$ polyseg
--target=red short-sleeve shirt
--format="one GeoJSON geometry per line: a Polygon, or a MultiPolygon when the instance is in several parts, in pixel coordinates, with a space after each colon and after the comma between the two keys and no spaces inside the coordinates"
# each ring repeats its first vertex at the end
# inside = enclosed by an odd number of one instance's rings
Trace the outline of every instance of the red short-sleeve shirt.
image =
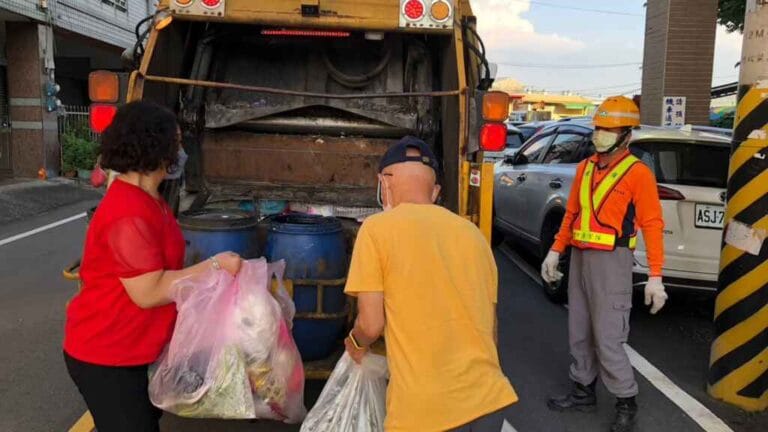
{"type": "Polygon", "coordinates": [[[164,201],[155,199],[140,188],[117,179],[109,189],[99,206],[88,228],[81,268],[82,290],[68,306],[63,349],[71,356],[85,362],[108,366],[132,366],[149,364],[155,361],[171,337],[176,317],[176,308],[174,304],[148,309],[139,308],[130,298],[120,280],[160,270],[177,270],[183,267],[185,245],[182,233],[170,207],[164,201]]]}

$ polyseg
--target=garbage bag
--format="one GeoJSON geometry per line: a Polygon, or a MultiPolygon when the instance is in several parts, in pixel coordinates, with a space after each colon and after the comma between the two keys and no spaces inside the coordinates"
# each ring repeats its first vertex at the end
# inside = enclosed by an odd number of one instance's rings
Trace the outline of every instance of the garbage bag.
{"type": "Polygon", "coordinates": [[[290,311],[293,304],[286,291],[279,302],[269,291],[273,275],[281,281],[285,263],[268,264],[264,259],[244,262],[239,274],[234,278],[226,272],[213,270],[177,282],[173,290],[173,298],[178,308],[178,316],[172,340],[151,370],[149,389],[150,399],[155,406],[183,417],[201,418],[248,419],[270,419],[293,423],[301,422],[306,414],[303,400],[304,374],[301,358],[291,335],[285,309],[290,311]]]}
{"type": "Polygon", "coordinates": [[[302,425],[301,432],[383,432],[384,428],[388,371],[385,357],[371,354],[365,356],[361,365],[357,364],[345,353],[336,366],[317,402],[302,425]]]}

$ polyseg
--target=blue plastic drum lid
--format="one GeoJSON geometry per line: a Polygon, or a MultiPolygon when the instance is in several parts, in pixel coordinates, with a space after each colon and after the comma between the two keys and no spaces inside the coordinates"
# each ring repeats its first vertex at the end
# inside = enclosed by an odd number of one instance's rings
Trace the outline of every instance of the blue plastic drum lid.
{"type": "Polygon", "coordinates": [[[331,217],[327,217],[312,215],[281,215],[273,218],[270,230],[274,232],[289,234],[299,234],[303,235],[320,234],[330,234],[342,231],[342,226],[339,220],[331,217]]]}
{"type": "Polygon", "coordinates": [[[253,214],[234,209],[205,209],[207,210],[190,211],[182,213],[179,218],[179,223],[182,229],[187,246],[185,262],[187,266],[195,264],[219,253],[227,251],[235,252],[247,259],[258,257],[259,253],[257,234],[258,220],[253,214]]]}
{"type": "Polygon", "coordinates": [[[231,231],[249,229],[255,228],[258,224],[258,218],[251,213],[235,209],[206,209],[202,210],[187,211],[180,214],[179,219],[180,226],[184,229],[203,231],[231,231]]]}

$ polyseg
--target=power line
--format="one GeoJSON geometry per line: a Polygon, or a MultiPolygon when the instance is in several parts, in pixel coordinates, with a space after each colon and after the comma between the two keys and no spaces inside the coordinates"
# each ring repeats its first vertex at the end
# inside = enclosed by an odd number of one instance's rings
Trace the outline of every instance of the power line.
{"type": "Polygon", "coordinates": [[[636,86],[642,84],[639,82],[634,82],[636,83],[631,83],[600,87],[581,89],[572,89],[552,90],[557,92],[561,91],[582,92],[587,92],[604,90],[617,89],[621,89],[636,86]]]}
{"type": "Polygon", "coordinates": [[[528,3],[534,5],[553,8],[586,12],[606,14],[612,15],[631,16],[642,17],[645,15],[640,14],[611,10],[584,8],[563,5],[550,3],[531,0],[508,0],[520,3],[528,3]]]}
{"type": "Polygon", "coordinates": [[[618,67],[637,66],[642,64],[642,62],[634,62],[630,63],[597,64],[542,64],[520,63],[498,63],[496,64],[510,67],[531,68],[575,69],[596,69],[618,67]]]}

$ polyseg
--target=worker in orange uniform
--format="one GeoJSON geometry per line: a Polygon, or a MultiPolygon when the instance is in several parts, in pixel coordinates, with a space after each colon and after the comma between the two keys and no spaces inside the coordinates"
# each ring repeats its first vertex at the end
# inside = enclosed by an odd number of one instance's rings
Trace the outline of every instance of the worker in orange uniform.
{"type": "Polygon", "coordinates": [[[595,130],[593,140],[597,153],[579,164],[560,230],[550,251],[543,262],[541,273],[545,282],[554,283],[564,276],[557,270],[560,257],[568,246],[572,246],[568,292],[569,304],[569,343],[573,361],[569,374],[575,386],[568,395],[550,398],[547,406],[554,411],[594,411],[596,407],[595,385],[598,374],[611,393],[617,397],[616,416],[610,432],[632,431],[637,411],[636,397],[638,389],[631,364],[623,345],[627,341],[629,330],[629,317],[632,304],[632,279],[633,255],[638,229],[643,231],[650,273],[645,289],[645,302],[654,314],[662,308],[667,298],[662,282],[663,248],[663,218],[655,177],[651,170],[628,150],[633,128],[640,125],[639,109],[631,99],[619,96],[608,98],[598,109],[594,117],[595,130]]]}

